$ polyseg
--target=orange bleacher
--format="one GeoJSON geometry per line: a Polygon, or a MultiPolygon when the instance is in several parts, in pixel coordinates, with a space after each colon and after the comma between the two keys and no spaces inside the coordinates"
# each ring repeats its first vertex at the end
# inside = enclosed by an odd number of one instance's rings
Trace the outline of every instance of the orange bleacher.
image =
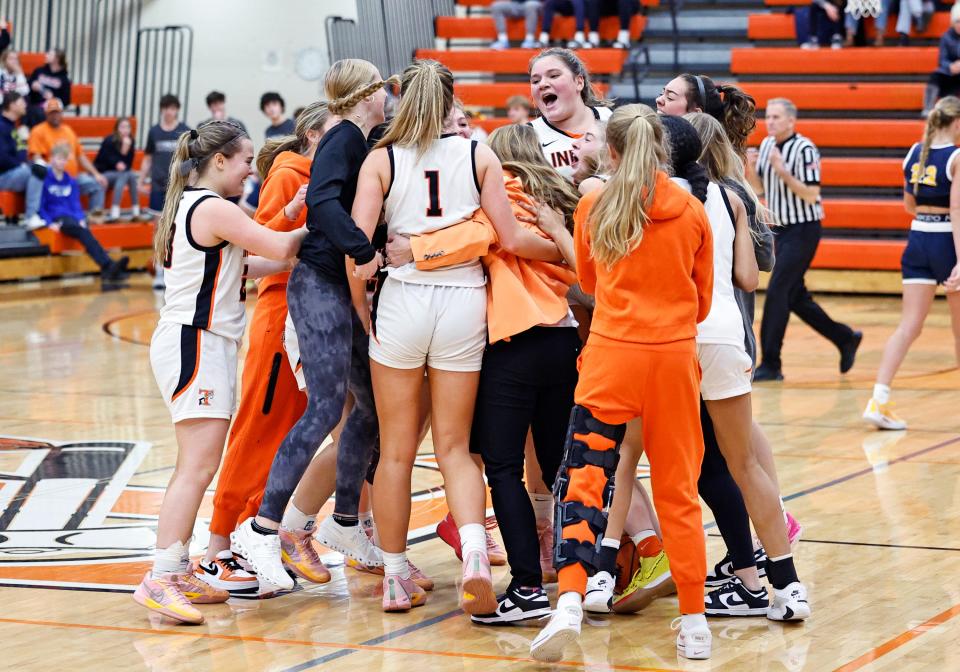
{"type": "MultiPolygon", "coordinates": [[[[530,84],[524,81],[519,82],[489,83],[467,83],[457,84],[455,90],[456,94],[465,105],[498,108],[503,108],[508,97],[515,95],[519,95],[530,99],[530,84]]],[[[609,89],[608,85],[600,83],[592,85],[599,96],[605,96],[609,89]]]]}
{"type": "MultiPolygon", "coordinates": [[[[148,248],[152,246],[153,233],[154,227],[152,223],[120,223],[110,224],[90,225],[90,231],[106,249],[129,249],[148,248]]],[[[47,246],[52,254],[60,254],[66,251],[83,251],[83,246],[77,241],[45,227],[34,232],[41,244],[47,246]]]]}
{"type": "MultiPolygon", "coordinates": [[[[924,124],[921,120],[874,120],[852,119],[805,119],[801,117],[797,122],[797,131],[808,137],[820,147],[873,148],[878,147],[907,149],[922,136],[924,124]]],[[[766,135],[765,125],[764,121],[759,121],[755,130],[749,139],[749,144],[758,145],[766,135]]]]}
{"type": "Polygon", "coordinates": [[[938,51],[936,47],[896,47],[832,50],[834,49],[805,50],[798,48],[761,48],[734,48],[731,54],[731,72],[738,75],[783,74],[799,75],[826,74],[832,75],[869,73],[874,74],[927,74],[937,67],[938,51]]]}
{"type": "Polygon", "coordinates": [[[878,200],[851,198],[824,199],[823,203],[825,214],[823,226],[828,229],[860,229],[898,231],[908,231],[912,218],[905,210],[901,200],[878,200]]]}
{"type": "Polygon", "coordinates": [[[918,110],[922,104],[924,83],[898,83],[894,85],[887,83],[863,82],[842,83],[826,82],[741,82],[738,86],[755,98],[758,109],[764,109],[769,99],[787,96],[802,110],[918,110]]]}
{"type": "MultiPolygon", "coordinates": [[[[458,5],[470,8],[471,7],[487,7],[493,4],[494,0],[457,0],[458,5]]],[[[660,5],[659,0],[640,0],[640,5],[647,7],[655,7],[660,5]]]]}
{"type": "MultiPolygon", "coordinates": [[[[796,38],[795,18],[792,14],[778,13],[754,14],[748,18],[748,37],[753,40],[791,40],[796,38]]],[[[926,39],[938,39],[950,26],[949,12],[937,12],[923,33],[911,33],[915,37],[926,39]]],[[[894,17],[889,17],[885,38],[897,38],[895,27],[896,22],[894,17]]],[[[867,21],[867,37],[871,39],[876,35],[873,21],[867,21]]]]}
{"type": "MultiPolygon", "coordinates": [[[[443,50],[421,49],[416,51],[416,58],[437,60],[455,72],[479,72],[497,74],[522,74],[528,71],[529,61],[540,51],[532,49],[513,49],[501,51],[494,51],[487,49],[449,51],[443,50]]],[[[599,48],[579,51],[579,55],[593,74],[620,74],[628,53],[621,49],[599,48]]]]}
{"type": "MultiPolygon", "coordinates": [[[[77,83],[71,83],[71,100],[70,105],[90,105],[93,101],[93,86],[89,84],[77,83]]],[[[45,55],[41,52],[19,52],[19,58],[25,75],[29,77],[35,69],[43,65],[45,61],[45,55]]]]}
{"type": "MultiPolygon", "coordinates": [[[[440,16],[435,19],[436,37],[443,39],[478,39],[492,40],[496,39],[496,33],[492,17],[468,17],[440,16]]],[[[551,31],[551,40],[569,40],[574,36],[575,24],[573,17],[556,16],[551,31]]],[[[619,27],[618,17],[601,17],[599,33],[602,40],[615,40],[619,27]]],[[[526,34],[522,18],[507,21],[509,40],[522,40],[526,34]]],[[[630,26],[632,40],[640,39],[646,23],[646,17],[638,14],[633,17],[630,26]]]]}
{"type": "Polygon", "coordinates": [[[820,243],[811,267],[817,269],[858,270],[883,270],[896,271],[900,270],[900,259],[906,244],[906,240],[856,240],[823,238],[820,243]]]}

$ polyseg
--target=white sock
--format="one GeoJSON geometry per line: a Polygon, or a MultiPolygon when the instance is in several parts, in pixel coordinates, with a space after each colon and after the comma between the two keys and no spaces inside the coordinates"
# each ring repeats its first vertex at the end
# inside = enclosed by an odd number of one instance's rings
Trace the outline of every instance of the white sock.
{"type": "Polygon", "coordinates": [[[528,493],[535,515],[536,521],[552,521],[553,515],[554,501],[552,495],[532,493],[528,493]]]}
{"type": "Polygon", "coordinates": [[[577,610],[582,609],[582,597],[579,593],[570,591],[572,592],[566,592],[560,595],[557,602],[557,611],[569,607],[575,607],[577,610]]]}
{"type": "Polygon", "coordinates": [[[281,525],[284,529],[291,532],[302,530],[309,530],[314,527],[316,519],[316,514],[308,514],[299,510],[292,501],[287,508],[282,518],[281,525]]]}
{"type": "Polygon", "coordinates": [[[110,216],[114,218],[115,218],[119,217],[120,213],[120,207],[118,206],[111,206],[110,211],[110,216]]]}
{"type": "Polygon", "coordinates": [[[630,34],[628,30],[621,30],[618,32],[617,41],[618,41],[624,44],[630,44],[630,34]]]}
{"type": "Polygon", "coordinates": [[[399,576],[400,578],[409,579],[411,575],[405,552],[397,553],[391,553],[383,550],[384,567],[385,575],[394,576],[399,576]]]}
{"type": "Polygon", "coordinates": [[[183,542],[177,541],[166,549],[157,548],[155,552],[153,566],[151,573],[152,578],[159,578],[163,575],[185,573],[187,569],[188,561],[188,548],[183,542]]]}
{"type": "Polygon", "coordinates": [[[873,398],[880,404],[885,404],[889,402],[891,390],[890,386],[877,383],[873,388],[873,398]]]}
{"type": "Polygon", "coordinates": [[[546,32],[541,32],[540,35],[539,41],[544,44],[548,43],[550,38],[548,33],[546,32]]]}
{"type": "Polygon", "coordinates": [[[586,40],[585,39],[583,31],[576,31],[573,39],[575,42],[582,43],[586,40]]]}
{"type": "Polygon", "coordinates": [[[499,41],[503,42],[507,42],[508,41],[508,37],[507,33],[498,33],[497,37],[499,41]]]}
{"type": "Polygon", "coordinates": [[[599,33],[596,31],[589,31],[589,42],[594,45],[599,44],[600,40],[599,33]]]}
{"type": "Polygon", "coordinates": [[[474,524],[466,524],[459,527],[459,533],[461,541],[461,549],[464,559],[470,553],[476,551],[486,554],[486,531],[483,524],[476,523],[474,524]]]}
{"type": "Polygon", "coordinates": [[[619,549],[621,544],[619,539],[604,537],[601,541],[601,546],[610,548],[619,549]]]}
{"type": "Polygon", "coordinates": [[[651,529],[645,529],[630,537],[635,545],[639,546],[642,541],[648,538],[656,536],[656,532],[651,529]]]}
{"type": "Polygon", "coordinates": [[[689,615],[684,613],[681,617],[681,624],[683,629],[709,629],[704,613],[689,615]]]}

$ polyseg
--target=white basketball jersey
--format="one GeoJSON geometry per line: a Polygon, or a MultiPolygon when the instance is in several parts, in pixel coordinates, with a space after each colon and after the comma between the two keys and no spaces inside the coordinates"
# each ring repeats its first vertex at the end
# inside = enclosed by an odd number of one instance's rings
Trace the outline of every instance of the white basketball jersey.
{"type": "Polygon", "coordinates": [[[165,303],[160,312],[160,322],[190,325],[238,341],[242,338],[245,325],[245,250],[226,241],[211,247],[196,244],[191,232],[191,218],[197,206],[209,198],[221,198],[213,191],[188,187],[184,192],[178,206],[164,263],[165,303]]]}
{"type": "MultiPolygon", "coordinates": [[[[548,163],[567,180],[572,181],[574,171],[572,167],[573,151],[573,144],[579,137],[571,135],[553,126],[543,117],[538,117],[530,123],[538,135],[543,153],[548,163]]],[[[611,109],[604,107],[591,108],[597,121],[607,121],[612,114],[611,109]]]]}
{"type": "MultiPolygon", "coordinates": [[[[720,186],[710,181],[704,206],[711,226],[713,237],[714,280],[711,309],[706,319],[698,325],[697,343],[710,344],[726,344],[743,348],[745,335],[742,316],[735,298],[733,280],[733,257],[735,233],[735,224],[728,210],[720,186]]],[[[691,186],[686,180],[679,178],[671,178],[689,191],[691,186]]]]}
{"type": "MultiPolygon", "coordinates": [[[[391,146],[387,148],[392,170],[391,183],[385,198],[385,218],[388,228],[388,235],[416,236],[447,228],[468,219],[480,206],[480,188],[475,165],[475,151],[477,142],[451,134],[437,139],[419,159],[415,147],[391,146]]],[[[387,268],[390,277],[404,282],[473,287],[485,285],[485,277],[479,258],[450,267],[429,271],[419,271],[413,263],[397,268],[387,268]]]]}

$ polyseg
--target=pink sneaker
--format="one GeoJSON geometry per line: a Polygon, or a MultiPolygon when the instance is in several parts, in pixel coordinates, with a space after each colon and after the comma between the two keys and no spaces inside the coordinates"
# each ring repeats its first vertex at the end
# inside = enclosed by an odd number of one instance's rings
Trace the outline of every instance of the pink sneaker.
{"type": "Polygon", "coordinates": [[[278,532],[281,543],[281,557],[286,567],[300,577],[313,583],[323,584],[331,581],[331,574],[321,560],[313,543],[313,531],[303,530],[289,531],[281,527],[278,532]]]}
{"type": "Polygon", "coordinates": [[[166,575],[154,580],[149,570],[133,595],[133,599],[139,604],[153,612],[161,614],[185,624],[200,624],[204,622],[204,618],[200,611],[193,606],[179,588],[177,575],[166,575]]]}
{"type": "Polygon", "coordinates": [[[786,524],[789,543],[792,549],[795,547],[799,540],[803,529],[801,524],[789,512],[785,512],[786,524]]]}
{"type": "Polygon", "coordinates": [[[540,561],[543,584],[556,583],[558,579],[558,575],[553,565],[553,524],[548,520],[537,520],[537,529],[540,552],[540,561]]]}
{"type": "Polygon", "coordinates": [[[499,606],[493,589],[492,578],[489,559],[482,553],[474,550],[463,559],[463,590],[461,602],[461,608],[469,615],[489,614],[495,612],[499,606]]]}
{"type": "Polygon", "coordinates": [[[171,575],[176,579],[177,589],[193,604],[209,604],[226,602],[230,596],[228,591],[211,585],[196,575],[197,569],[196,563],[192,563],[185,574],[171,575]]]}
{"type": "Polygon", "coordinates": [[[503,566],[507,564],[507,556],[505,551],[501,545],[493,538],[489,531],[498,527],[498,523],[495,516],[491,516],[485,519],[487,553],[490,565],[495,566],[503,566]]]}
{"type": "Polygon", "coordinates": [[[383,578],[383,591],[382,606],[384,612],[405,612],[425,604],[427,599],[426,592],[411,579],[405,579],[399,576],[391,575],[383,578]]]}
{"type": "Polygon", "coordinates": [[[434,581],[430,578],[411,562],[408,560],[408,564],[411,574],[411,580],[424,590],[427,591],[432,591],[434,588],[434,581]]]}

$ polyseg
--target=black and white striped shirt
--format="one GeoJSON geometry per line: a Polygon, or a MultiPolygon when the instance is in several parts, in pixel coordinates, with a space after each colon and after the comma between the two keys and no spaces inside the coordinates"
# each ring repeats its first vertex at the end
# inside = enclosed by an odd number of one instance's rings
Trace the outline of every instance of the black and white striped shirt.
{"type": "Polygon", "coordinates": [[[819,185],[821,179],[819,150],[809,139],[796,133],[779,145],[773,136],[769,136],[761,142],[757,164],[757,170],[763,184],[767,206],[777,218],[780,224],[795,224],[823,220],[823,211],[822,202],[820,198],[812,205],[804,201],[791,190],[770,164],[770,154],[774,146],[778,147],[788,172],[806,185],[819,185]]]}

